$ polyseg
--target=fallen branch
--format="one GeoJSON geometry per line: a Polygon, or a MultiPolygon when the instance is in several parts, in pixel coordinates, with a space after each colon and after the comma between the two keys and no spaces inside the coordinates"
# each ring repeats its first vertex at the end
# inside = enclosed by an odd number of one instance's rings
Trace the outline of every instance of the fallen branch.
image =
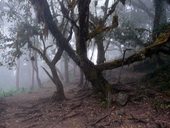
{"type": "Polygon", "coordinates": [[[36,121],[36,118],[38,121],[39,118],[43,116],[43,114],[38,114],[33,116],[32,116],[25,119],[21,120],[21,122],[24,122],[32,120],[36,121]]]}
{"type": "Polygon", "coordinates": [[[132,114],[130,118],[127,119],[134,121],[136,123],[144,123],[145,124],[149,122],[145,120],[144,119],[135,117],[134,117],[132,114]]]}
{"type": "MultiPolygon", "coordinates": [[[[135,88],[131,86],[130,86],[127,84],[113,84],[113,87],[112,85],[113,90],[116,90],[114,91],[121,92],[119,91],[123,92],[121,91],[126,92],[130,92],[135,91],[135,88]]],[[[135,84],[135,83],[134,82],[134,84],[135,84]]]]}
{"type": "Polygon", "coordinates": [[[109,111],[107,114],[101,117],[92,123],[91,122],[90,126],[94,126],[98,123],[101,122],[101,121],[109,116],[110,116],[110,115],[112,111],[109,111]]]}
{"type": "Polygon", "coordinates": [[[94,126],[101,121],[110,115],[111,114],[106,114],[108,115],[105,115],[97,120],[93,123],[89,124],[92,126],[94,126]]]}
{"type": "Polygon", "coordinates": [[[64,121],[71,118],[81,115],[83,115],[83,113],[73,113],[73,114],[66,116],[65,116],[61,119],[57,122],[59,122],[64,121]]]}

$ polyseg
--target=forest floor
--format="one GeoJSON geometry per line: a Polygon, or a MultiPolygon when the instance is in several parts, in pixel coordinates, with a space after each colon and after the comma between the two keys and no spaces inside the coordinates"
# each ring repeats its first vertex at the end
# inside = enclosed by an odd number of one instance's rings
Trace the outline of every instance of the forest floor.
{"type": "MultiPolygon", "coordinates": [[[[99,100],[98,95],[94,94],[91,90],[83,90],[74,86],[75,85],[71,85],[66,87],[66,96],[68,99],[61,103],[55,103],[51,101],[51,97],[55,89],[56,88],[50,87],[46,87],[30,93],[20,94],[2,99],[0,102],[0,128],[170,128],[170,109],[166,109],[166,105],[162,106],[164,105],[156,99],[165,99],[169,97],[167,97],[160,93],[156,93],[156,95],[141,95],[132,95],[134,99],[129,101],[125,106],[120,106],[113,102],[112,106],[108,109],[104,101],[99,100]]],[[[117,94],[113,95],[113,99],[114,99],[116,95],[117,94]]]]}

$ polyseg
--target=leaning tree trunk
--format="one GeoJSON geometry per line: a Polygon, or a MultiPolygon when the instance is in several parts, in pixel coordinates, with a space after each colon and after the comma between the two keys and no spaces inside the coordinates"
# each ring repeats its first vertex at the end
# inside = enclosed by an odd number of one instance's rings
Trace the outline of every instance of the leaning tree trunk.
{"type": "Polygon", "coordinates": [[[57,73],[57,71],[55,65],[49,62],[47,64],[50,69],[51,73],[51,74],[44,68],[43,67],[44,70],[50,78],[56,87],[56,91],[55,91],[53,96],[52,97],[53,100],[56,101],[63,101],[65,99],[64,88],[63,90],[63,85],[57,73]]]}
{"type": "Polygon", "coordinates": [[[58,101],[63,101],[65,99],[64,88],[63,90],[63,85],[57,73],[57,71],[55,67],[56,66],[52,66],[51,64],[50,68],[52,75],[52,80],[56,87],[56,91],[57,90],[54,94],[53,96],[53,100],[58,101]]]}
{"type": "Polygon", "coordinates": [[[109,95],[111,91],[111,84],[109,84],[107,80],[103,77],[102,72],[96,68],[96,67],[92,62],[87,59],[87,47],[86,47],[88,36],[89,38],[89,29],[88,31],[89,25],[89,5],[91,1],[89,0],[79,0],[78,2],[79,22],[78,37],[78,41],[76,41],[76,54],[75,52],[71,46],[70,46],[68,41],[63,35],[55,23],[51,14],[48,3],[46,0],[38,1],[30,0],[35,7],[36,7],[38,15],[39,20],[45,23],[48,27],[48,28],[57,41],[56,42],[57,45],[68,53],[68,54],[80,67],[84,73],[86,77],[86,79],[90,81],[95,89],[97,90],[95,91],[102,91],[105,96],[107,97],[108,93],[109,95]],[[40,8],[43,10],[37,10],[40,9],[40,8]],[[40,5],[41,7],[38,6],[40,5]]]}
{"type": "MultiPolygon", "coordinates": [[[[51,14],[47,0],[40,0],[42,1],[34,0],[30,0],[32,3],[36,8],[38,17],[41,22],[45,23],[48,28],[53,36],[57,40],[56,43],[59,47],[66,51],[70,57],[71,58],[80,66],[84,73],[87,79],[92,83],[93,87],[94,88],[99,91],[101,90],[105,95],[107,97],[109,97],[111,92],[111,84],[109,84],[107,80],[103,77],[102,72],[103,70],[107,70],[122,66],[122,60],[123,59],[98,65],[95,65],[87,59],[87,51],[86,46],[89,35],[88,22],[89,24],[89,5],[91,1],[92,0],[78,0],[79,23],[78,30],[78,41],[76,41],[76,54],[74,50],[71,46],[70,46],[68,41],[60,31],[58,27],[55,23],[51,14]]],[[[156,41],[154,45],[149,46],[135,54],[125,59],[124,65],[125,64],[129,64],[138,61],[143,60],[144,58],[149,56],[155,53],[155,48],[161,46],[166,43],[169,39],[170,36],[169,33],[166,33],[167,38],[164,39],[166,40],[156,41]]],[[[110,12],[113,10],[109,11],[110,12]]]]}

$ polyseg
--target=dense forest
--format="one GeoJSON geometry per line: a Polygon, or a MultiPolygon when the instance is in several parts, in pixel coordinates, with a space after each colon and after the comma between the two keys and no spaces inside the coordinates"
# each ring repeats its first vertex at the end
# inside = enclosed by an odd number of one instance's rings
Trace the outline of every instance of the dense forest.
{"type": "Polygon", "coordinates": [[[170,0],[0,0],[0,55],[0,70],[1,74],[0,83],[0,128],[17,128],[21,127],[26,128],[119,128],[166,128],[170,127],[170,52],[170,0]]]}

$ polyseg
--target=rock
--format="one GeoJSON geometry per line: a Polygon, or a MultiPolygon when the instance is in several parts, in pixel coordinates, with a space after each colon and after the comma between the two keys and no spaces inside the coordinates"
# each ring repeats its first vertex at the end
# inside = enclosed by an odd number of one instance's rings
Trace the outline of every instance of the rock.
{"type": "Polygon", "coordinates": [[[125,115],[125,110],[123,109],[119,109],[121,110],[116,110],[115,113],[116,114],[114,115],[121,116],[125,115]]]}
{"type": "Polygon", "coordinates": [[[112,102],[115,103],[117,98],[115,95],[112,95],[112,102]]]}
{"type": "Polygon", "coordinates": [[[112,122],[112,127],[119,127],[123,124],[122,120],[116,120],[112,122]]]}
{"type": "Polygon", "coordinates": [[[129,95],[125,93],[120,93],[122,92],[118,93],[116,100],[116,102],[117,104],[122,106],[126,105],[126,104],[128,101],[129,95]]]}

